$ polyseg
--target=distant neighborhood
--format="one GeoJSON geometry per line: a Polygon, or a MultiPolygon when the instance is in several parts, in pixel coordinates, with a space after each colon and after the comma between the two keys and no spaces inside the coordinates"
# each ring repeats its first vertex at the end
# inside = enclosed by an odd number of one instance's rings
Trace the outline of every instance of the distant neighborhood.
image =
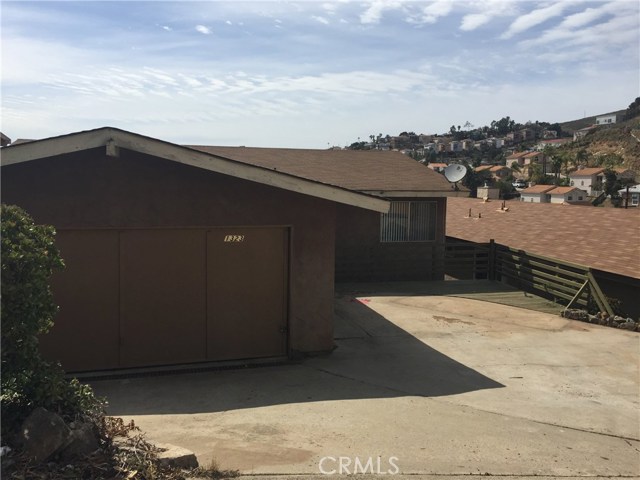
{"type": "Polygon", "coordinates": [[[604,132],[607,146],[615,145],[617,140],[606,137],[607,133],[620,135],[620,131],[635,144],[640,142],[633,130],[638,128],[637,122],[640,99],[636,99],[627,110],[609,113],[578,121],[564,123],[530,122],[520,125],[509,117],[494,121],[489,126],[475,128],[468,122],[463,126],[452,126],[445,134],[417,134],[413,132],[403,132],[396,136],[370,135],[368,141],[358,141],[345,148],[359,150],[393,150],[402,152],[436,172],[443,173],[446,167],[453,163],[466,165],[468,173],[461,183],[470,190],[470,195],[490,199],[517,199],[524,202],[537,203],[592,205],[604,205],[618,207],[638,207],[640,203],[640,185],[636,182],[640,157],[634,157],[638,162],[629,167],[625,165],[625,158],[615,152],[626,149],[622,146],[612,153],[598,151],[594,156],[587,147],[598,132],[604,132]]]}

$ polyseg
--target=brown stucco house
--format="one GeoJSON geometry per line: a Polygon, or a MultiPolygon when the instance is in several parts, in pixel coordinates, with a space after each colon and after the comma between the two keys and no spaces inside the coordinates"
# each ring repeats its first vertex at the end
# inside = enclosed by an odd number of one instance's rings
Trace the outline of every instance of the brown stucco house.
{"type": "Polygon", "coordinates": [[[53,277],[53,289],[60,311],[53,330],[42,339],[42,348],[49,357],[60,360],[68,371],[86,371],[276,357],[333,349],[333,300],[335,279],[443,278],[437,257],[443,251],[446,197],[457,194],[441,176],[397,152],[372,152],[182,146],[108,127],[10,146],[2,149],[2,202],[22,206],[39,223],[53,224],[57,230],[57,243],[68,267],[53,277]]]}

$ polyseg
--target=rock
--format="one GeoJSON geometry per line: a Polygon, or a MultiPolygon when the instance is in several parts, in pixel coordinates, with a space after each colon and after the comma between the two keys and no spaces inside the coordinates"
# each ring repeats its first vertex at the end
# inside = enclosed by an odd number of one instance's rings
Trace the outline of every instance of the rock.
{"type": "Polygon", "coordinates": [[[588,322],[593,324],[593,323],[597,324],[599,320],[597,316],[595,315],[588,315],[588,322]]]}
{"type": "Polygon", "coordinates": [[[621,323],[618,328],[626,329],[627,330],[631,331],[635,331],[637,327],[636,322],[632,321],[628,321],[624,323],[621,323]]]}
{"type": "Polygon", "coordinates": [[[193,452],[187,449],[169,444],[155,444],[162,451],[158,453],[158,458],[162,464],[180,468],[198,468],[198,463],[197,458],[193,452]]]}
{"type": "Polygon", "coordinates": [[[71,432],[69,428],[65,423],[60,416],[40,407],[34,410],[25,420],[22,425],[19,435],[18,442],[21,446],[25,454],[37,462],[42,462],[67,445],[70,438],[71,432]]]}
{"type": "Polygon", "coordinates": [[[68,459],[87,456],[96,450],[100,447],[99,441],[92,424],[86,423],[74,423],[70,435],[69,443],[62,449],[61,454],[62,458],[68,459]]]}

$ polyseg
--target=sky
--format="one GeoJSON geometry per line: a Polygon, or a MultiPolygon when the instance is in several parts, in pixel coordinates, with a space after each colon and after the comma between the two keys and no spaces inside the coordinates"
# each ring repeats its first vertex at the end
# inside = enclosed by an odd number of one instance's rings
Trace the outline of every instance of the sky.
{"type": "Polygon", "coordinates": [[[561,122],[623,109],[640,95],[640,3],[634,0],[593,1],[459,0],[414,1],[378,0],[370,1],[237,1],[179,2],[165,1],[1,2],[1,131],[11,138],[45,138],[109,125],[175,143],[269,147],[322,148],[347,145],[380,133],[394,135],[404,131],[434,134],[468,122],[479,127],[508,116],[520,123],[531,121],[561,122]]]}

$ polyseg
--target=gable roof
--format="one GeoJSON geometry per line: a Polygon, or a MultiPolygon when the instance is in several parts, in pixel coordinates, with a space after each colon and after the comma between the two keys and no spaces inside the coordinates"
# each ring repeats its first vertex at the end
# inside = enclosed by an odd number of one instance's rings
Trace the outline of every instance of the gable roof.
{"type": "Polygon", "coordinates": [[[577,170],[569,174],[569,177],[584,176],[590,176],[599,174],[603,172],[604,172],[604,168],[583,168],[585,169],[577,170]]]}
{"type": "Polygon", "coordinates": [[[563,195],[571,192],[575,190],[580,190],[580,189],[576,187],[566,186],[559,186],[547,192],[548,194],[555,195],[563,195]]]}
{"type": "Polygon", "coordinates": [[[390,151],[324,150],[273,148],[234,147],[192,145],[189,148],[240,162],[290,174],[351,190],[388,197],[419,197],[452,196],[459,194],[444,177],[409,157],[398,152],[390,151]]]}
{"type": "Polygon", "coordinates": [[[529,158],[534,157],[540,155],[545,155],[541,152],[533,151],[534,152],[529,152],[524,155],[523,154],[523,158],[529,158]]]}
{"type": "Polygon", "coordinates": [[[535,185],[530,187],[529,187],[521,191],[521,195],[524,194],[539,194],[546,193],[556,188],[554,185],[535,185]]]}
{"type": "MultiPolygon", "coordinates": [[[[195,150],[182,146],[111,127],[105,127],[97,129],[69,134],[2,148],[2,167],[81,151],[105,146],[108,156],[118,156],[118,148],[126,149],[206,170],[295,192],[353,206],[387,213],[390,201],[364,193],[352,191],[341,185],[332,185],[317,179],[307,178],[259,165],[251,165],[218,155],[195,150]]],[[[427,168],[423,169],[437,175],[427,168]]]]}
{"type": "Polygon", "coordinates": [[[474,242],[487,242],[492,238],[498,243],[517,249],[618,274],[640,279],[640,244],[637,240],[640,221],[640,208],[598,208],[580,205],[540,203],[533,203],[518,201],[507,201],[508,211],[499,210],[503,201],[484,202],[476,198],[451,198],[447,200],[446,225],[446,236],[474,242]],[[512,228],[513,221],[524,224],[526,228],[512,228]],[[472,218],[468,218],[470,208],[472,218]]]}

